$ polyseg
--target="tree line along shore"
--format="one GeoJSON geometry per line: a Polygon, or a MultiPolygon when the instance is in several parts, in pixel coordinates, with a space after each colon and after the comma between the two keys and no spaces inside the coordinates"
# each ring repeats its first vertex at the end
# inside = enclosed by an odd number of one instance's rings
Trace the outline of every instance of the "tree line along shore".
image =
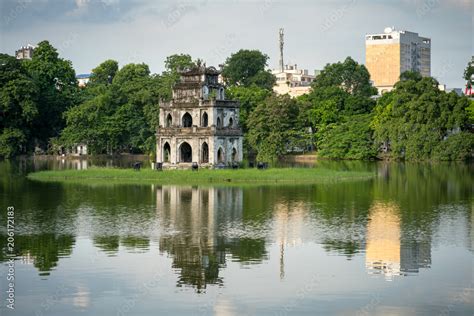
{"type": "MultiPolygon", "coordinates": [[[[276,78],[267,70],[268,56],[260,51],[243,49],[230,55],[223,64],[222,73],[228,98],[240,101],[240,121],[244,135],[244,155],[260,161],[273,161],[291,152],[301,150],[315,150],[320,158],[365,160],[374,159],[421,160],[465,160],[473,158],[474,138],[474,102],[467,97],[439,90],[437,81],[430,77],[421,77],[418,73],[410,72],[403,73],[393,91],[377,96],[366,67],[348,57],[343,61],[327,65],[312,84],[310,93],[294,98],[287,95],[276,95],[272,89],[276,78]]],[[[186,54],[177,54],[167,57],[162,74],[153,74],[145,63],[127,64],[120,68],[117,61],[107,60],[93,69],[90,81],[84,88],[78,86],[72,63],[60,57],[57,51],[47,40],[39,43],[30,60],[18,60],[12,56],[0,53],[0,127],[0,157],[11,158],[19,155],[39,153],[56,154],[79,143],[87,144],[88,152],[93,155],[128,153],[153,155],[155,151],[155,134],[159,112],[158,103],[171,99],[171,88],[179,79],[179,70],[195,65],[199,61],[186,54]]],[[[469,64],[464,75],[469,78],[474,72],[469,64]]]]}

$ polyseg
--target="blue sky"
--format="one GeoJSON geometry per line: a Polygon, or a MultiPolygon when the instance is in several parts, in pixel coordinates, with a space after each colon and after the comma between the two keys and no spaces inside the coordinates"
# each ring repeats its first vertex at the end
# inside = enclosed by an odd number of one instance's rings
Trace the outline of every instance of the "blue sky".
{"type": "Polygon", "coordinates": [[[106,59],[116,59],[122,65],[133,62],[143,62],[149,65],[152,72],[162,72],[165,57],[175,53],[186,53],[206,61],[208,65],[219,65],[233,52],[241,48],[258,49],[270,56],[269,66],[274,69],[278,62],[278,28],[285,27],[285,62],[297,63],[300,67],[312,70],[323,68],[325,64],[342,60],[347,56],[351,56],[361,63],[365,62],[364,34],[382,32],[386,26],[394,26],[398,29],[413,31],[432,39],[432,75],[449,87],[463,87],[462,73],[473,52],[473,6],[470,0],[320,0],[294,0],[290,1],[270,0],[199,0],[177,1],[121,0],[1,0],[0,5],[0,52],[11,54],[20,46],[48,39],[59,51],[61,56],[72,61],[77,73],[86,73],[106,59]]]}

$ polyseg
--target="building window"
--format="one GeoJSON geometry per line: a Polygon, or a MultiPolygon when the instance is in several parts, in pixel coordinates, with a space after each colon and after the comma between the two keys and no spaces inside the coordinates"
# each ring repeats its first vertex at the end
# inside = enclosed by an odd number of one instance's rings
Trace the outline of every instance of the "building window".
{"type": "Polygon", "coordinates": [[[187,163],[192,162],[192,147],[186,142],[185,142],[181,144],[180,149],[180,162],[184,162],[187,163]]]}
{"type": "Polygon", "coordinates": [[[218,163],[224,163],[224,155],[223,150],[224,149],[220,148],[219,147],[217,155],[218,161],[218,163]]]}
{"type": "Polygon", "coordinates": [[[233,119],[231,118],[230,117],[228,127],[233,128],[233,119]]]}
{"type": "Polygon", "coordinates": [[[168,142],[167,141],[163,147],[163,162],[170,162],[170,154],[171,150],[170,146],[168,142]]]}
{"type": "Polygon", "coordinates": [[[207,127],[208,125],[208,115],[205,111],[202,116],[202,127],[207,127]]]}
{"type": "Polygon", "coordinates": [[[221,120],[219,116],[217,119],[217,128],[221,128],[222,126],[221,120]]]}
{"type": "Polygon", "coordinates": [[[166,118],[166,127],[171,127],[172,125],[172,118],[171,114],[168,114],[166,118]]]}
{"type": "Polygon", "coordinates": [[[182,126],[186,128],[192,127],[192,119],[191,115],[187,112],[183,115],[182,120],[182,126]]]}
{"type": "Polygon", "coordinates": [[[232,154],[232,162],[235,162],[237,159],[237,150],[234,148],[233,147],[232,154]]]}
{"type": "Polygon", "coordinates": [[[201,162],[204,163],[208,163],[209,161],[209,148],[207,143],[205,141],[202,145],[201,162]]]}

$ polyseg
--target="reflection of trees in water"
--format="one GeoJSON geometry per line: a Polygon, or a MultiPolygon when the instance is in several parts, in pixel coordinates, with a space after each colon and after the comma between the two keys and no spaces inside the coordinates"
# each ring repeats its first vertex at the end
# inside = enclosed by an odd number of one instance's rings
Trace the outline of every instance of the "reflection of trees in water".
{"type": "MultiPolygon", "coordinates": [[[[75,242],[74,236],[70,235],[60,235],[53,233],[45,233],[47,234],[31,235],[15,235],[15,253],[18,258],[32,258],[33,264],[38,270],[40,275],[49,275],[50,271],[54,269],[58,264],[59,258],[71,256],[73,246],[75,242]]],[[[1,235],[0,248],[5,249],[6,247],[6,235],[1,235]]],[[[2,261],[7,259],[2,251],[2,261]]]]}

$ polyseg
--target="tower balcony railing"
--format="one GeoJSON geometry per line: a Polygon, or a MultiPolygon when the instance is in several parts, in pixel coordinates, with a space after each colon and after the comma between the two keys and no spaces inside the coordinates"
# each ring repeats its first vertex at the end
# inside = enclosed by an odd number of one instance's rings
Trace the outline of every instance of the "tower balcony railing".
{"type": "Polygon", "coordinates": [[[162,135],[173,134],[173,135],[180,134],[186,134],[199,136],[200,135],[206,135],[213,134],[225,136],[226,135],[241,135],[242,131],[240,127],[226,127],[218,128],[214,125],[206,127],[199,127],[195,125],[191,127],[178,127],[174,126],[168,127],[159,127],[157,133],[162,135]]]}

